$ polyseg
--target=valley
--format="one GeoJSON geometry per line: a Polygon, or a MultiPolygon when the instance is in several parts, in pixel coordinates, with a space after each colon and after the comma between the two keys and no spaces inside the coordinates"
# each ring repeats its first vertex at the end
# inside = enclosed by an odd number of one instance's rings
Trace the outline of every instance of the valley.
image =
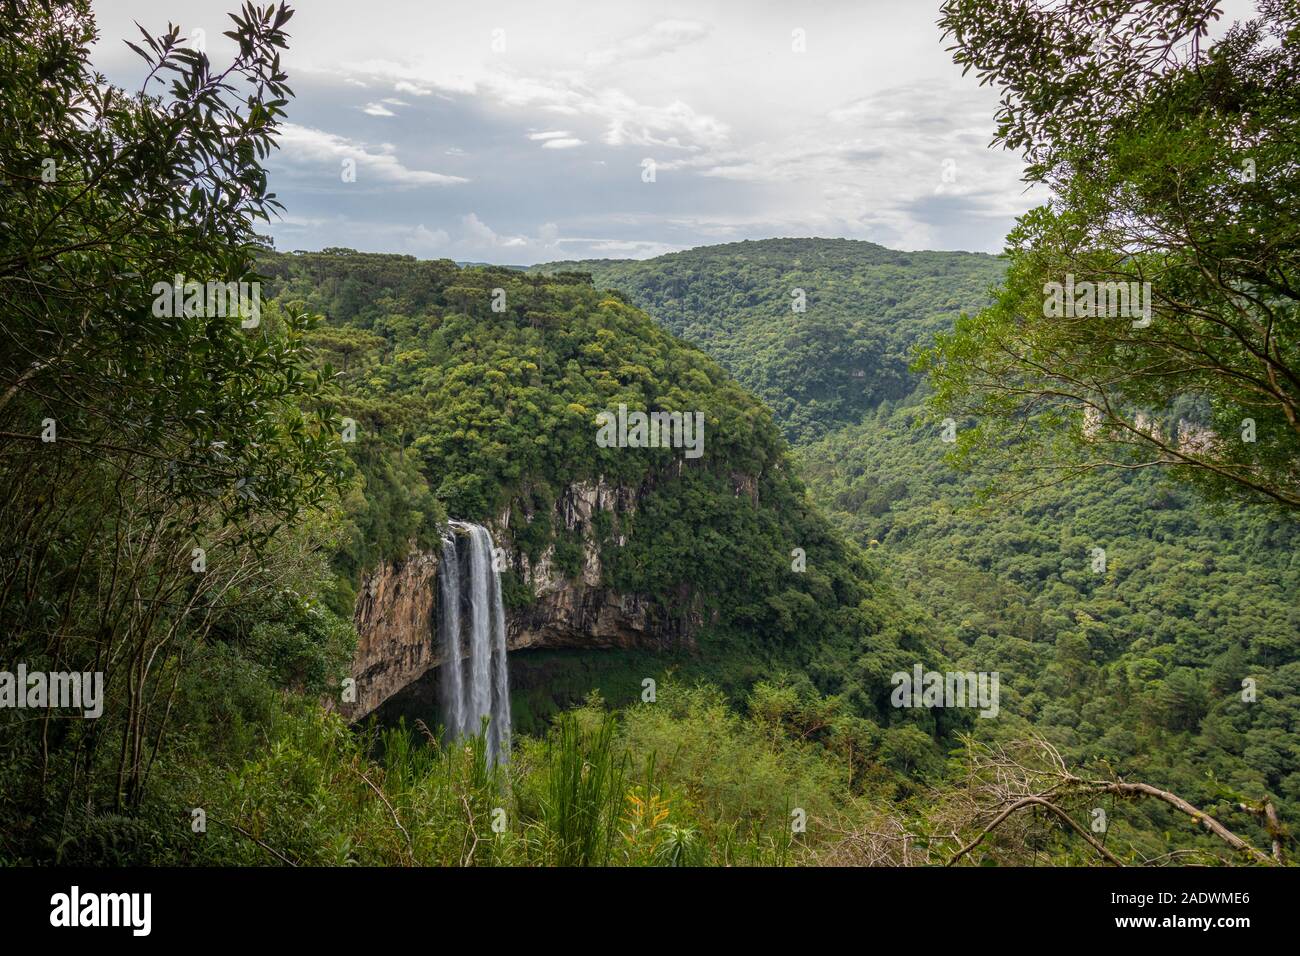
{"type": "MultiPolygon", "coordinates": [[[[761,867],[891,867],[885,903],[934,899],[902,882],[948,867],[1141,867],[1148,883],[1093,883],[1046,918],[1107,918],[1172,868],[1249,867],[1261,878],[1294,866],[1300,810],[1300,380],[1294,168],[1300,14],[1279,0],[1221,25],[1216,3],[1109,4],[957,0],[891,9],[881,41],[906,53],[907,84],[821,52],[852,32],[799,27],[758,6],[714,36],[711,22],[673,19],[616,30],[617,9],[485,27],[462,11],[372,9],[304,24],[306,58],[290,54],[290,7],[243,5],[223,32],[173,24],[105,52],[97,23],[121,8],[64,0],[21,4],[0,16],[0,335],[0,866],[55,872],[51,927],[68,925],[63,867],[163,874],[137,930],[192,915],[175,868],[538,867],[761,867]],[[379,55],[394,38],[437,54],[421,64],[379,55]],[[673,92],[661,58],[711,79],[673,92]],[[288,62],[310,93],[291,121],[288,62]],[[733,31],[752,47],[732,64],[733,31]]],[[[416,891],[351,901],[355,911],[457,905],[422,874],[416,891]]],[[[1020,892],[980,876],[979,915],[982,927],[1020,892]]],[[[530,893],[501,894],[455,879],[513,916],[530,893]]]]}

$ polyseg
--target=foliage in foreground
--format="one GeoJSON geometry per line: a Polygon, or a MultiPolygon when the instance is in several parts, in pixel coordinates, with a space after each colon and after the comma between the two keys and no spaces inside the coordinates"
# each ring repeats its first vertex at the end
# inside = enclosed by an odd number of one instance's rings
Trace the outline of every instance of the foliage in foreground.
{"type": "Polygon", "coordinates": [[[423,724],[353,733],[339,718],[300,698],[267,700],[269,739],[249,740],[244,758],[206,759],[197,753],[160,769],[160,788],[138,817],[88,816],[61,849],[62,863],[261,865],[583,865],[612,866],[881,864],[886,865],[1270,862],[1268,828],[1229,803],[1198,808],[1223,820],[1249,845],[1235,849],[1155,796],[1129,791],[1102,767],[1070,773],[1051,747],[1028,738],[1007,744],[966,742],[931,786],[918,788],[867,750],[833,700],[802,696],[781,685],[758,684],[744,712],[735,711],[715,690],[668,684],[658,702],[611,712],[597,696],[557,720],[545,737],[521,739],[511,765],[489,769],[480,738],[445,748],[423,724]],[[1015,813],[1052,781],[1065,786],[1052,813],[1015,813]],[[1103,853],[1077,831],[1091,828],[1099,805],[1108,814],[1103,853]]]}
{"type": "Polygon", "coordinates": [[[178,28],[141,38],[148,79],[135,94],[111,86],[88,65],[95,27],[87,1],[68,2],[7,4],[0,19],[0,180],[0,449],[0,668],[102,675],[102,717],[82,720],[46,707],[36,716],[7,707],[0,714],[1,832],[6,841],[59,855],[67,821],[87,807],[127,815],[141,805],[177,717],[177,703],[210,642],[232,647],[265,644],[290,687],[337,674],[348,640],[335,619],[323,623],[313,602],[344,462],[305,340],[309,318],[270,307],[257,315],[249,293],[236,310],[187,296],[182,309],[158,308],[155,283],[249,283],[256,223],[278,208],[261,163],[271,148],[289,91],[278,60],[291,14],[287,7],[245,8],[230,19],[238,53],[221,69],[182,43],[178,28]],[[297,672],[294,646],[325,658],[297,672]]]}

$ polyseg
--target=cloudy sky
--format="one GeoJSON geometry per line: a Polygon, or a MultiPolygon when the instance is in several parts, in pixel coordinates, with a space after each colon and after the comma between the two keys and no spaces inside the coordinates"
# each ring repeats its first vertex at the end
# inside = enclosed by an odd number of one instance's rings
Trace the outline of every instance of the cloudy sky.
{"type": "MultiPolygon", "coordinates": [[[[1019,157],[989,148],[997,97],[953,66],[935,25],[939,0],[701,0],[654,2],[571,0],[459,3],[430,0],[298,0],[285,63],[296,98],[271,168],[272,184],[288,211],[270,230],[279,249],[349,248],[512,264],[587,257],[642,258],[696,245],[779,236],[866,238],[893,248],[997,251],[1015,216],[1043,199],[1024,190],[1019,157]],[[355,182],[343,181],[346,160],[355,163],[355,182]]],[[[121,42],[136,33],[132,20],[160,33],[170,20],[203,42],[216,63],[230,59],[234,46],[221,35],[234,0],[94,0],[101,33],[93,61],[114,83],[137,88],[141,61],[121,42]]],[[[1249,12],[1249,0],[1227,0],[1229,15],[1249,12]]]]}

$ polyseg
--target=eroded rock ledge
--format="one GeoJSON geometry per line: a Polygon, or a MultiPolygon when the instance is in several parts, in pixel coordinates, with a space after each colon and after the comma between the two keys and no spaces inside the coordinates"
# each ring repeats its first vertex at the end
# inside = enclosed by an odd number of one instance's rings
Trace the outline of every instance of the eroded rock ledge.
{"type": "MultiPolygon", "coordinates": [[[[580,573],[567,577],[556,568],[553,546],[532,563],[514,547],[509,509],[488,524],[497,546],[505,550],[505,559],[532,589],[535,599],[526,609],[507,609],[507,646],[509,650],[567,648],[664,650],[691,645],[700,617],[687,610],[692,603],[689,585],[682,586],[674,613],[664,616],[647,595],[623,594],[603,585],[603,568],[593,519],[601,511],[613,515],[613,531],[605,547],[625,545],[618,518],[635,512],[640,498],[637,490],[611,486],[602,481],[570,485],[554,504],[556,524],[584,542],[580,573]]],[[[350,674],[356,680],[356,701],[339,706],[349,720],[361,719],[442,663],[437,636],[438,604],[437,551],[416,551],[400,562],[385,562],[364,576],[353,616],[359,639],[350,674]]],[[[534,516],[515,510],[512,518],[530,522],[534,516]]]]}

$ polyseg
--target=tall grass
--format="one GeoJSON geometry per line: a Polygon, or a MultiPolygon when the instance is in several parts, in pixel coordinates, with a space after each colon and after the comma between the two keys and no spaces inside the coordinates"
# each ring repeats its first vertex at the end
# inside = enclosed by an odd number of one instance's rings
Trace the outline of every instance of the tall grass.
{"type": "Polygon", "coordinates": [[[627,752],[615,747],[616,721],[607,715],[593,728],[586,728],[570,714],[558,720],[548,742],[547,778],[542,801],[542,822],[547,832],[554,864],[561,866],[601,866],[609,864],[617,835],[624,798],[627,752]]]}
{"type": "Polygon", "coordinates": [[[808,810],[812,841],[824,836],[815,823],[850,795],[833,788],[844,779],[833,752],[797,739],[773,740],[770,729],[738,717],[705,693],[675,689],[671,705],[639,706],[611,714],[598,699],[559,717],[543,737],[521,736],[508,766],[490,766],[483,734],[446,744],[435,726],[351,727],[307,700],[293,702],[278,713],[275,738],[232,767],[189,760],[163,768],[159,777],[175,789],[159,805],[159,814],[177,816],[176,807],[204,807],[210,825],[207,833],[186,839],[168,860],[209,864],[463,866],[503,865],[608,866],[780,865],[807,861],[810,837],[790,831],[791,808],[808,810]]]}

